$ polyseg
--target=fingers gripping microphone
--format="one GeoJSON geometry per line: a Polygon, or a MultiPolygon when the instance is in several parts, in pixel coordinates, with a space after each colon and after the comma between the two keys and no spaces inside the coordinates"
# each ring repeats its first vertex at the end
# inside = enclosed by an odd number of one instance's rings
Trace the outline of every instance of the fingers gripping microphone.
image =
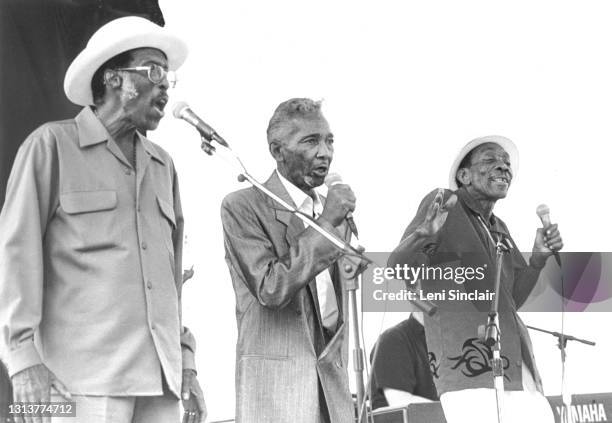
{"type": "MultiPolygon", "coordinates": [[[[537,207],[536,212],[542,223],[544,230],[546,230],[551,226],[550,211],[549,206],[542,204],[537,207]]],[[[561,266],[561,262],[560,257],[558,252],[553,250],[553,254],[558,265],[561,266]]]]}
{"type": "MultiPolygon", "coordinates": [[[[330,188],[334,185],[343,183],[342,177],[337,173],[329,173],[325,179],[325,183],[328,188],[330,188]]],[[[359,237],[357,228],[352,215],[352,212],[349,211],[346,216],[346,220],[352,233],[358,238],[359,237]]]]}
{"type": "Polygon", "coordinates": [[[196,128],[203,138],[209,141],[215,141],[224,146],[229,147],[227,142],[210,126],[194,113],[186,102],[177,102],[173,108],[173,115],[175,118],[184,120],[196,128]]]}

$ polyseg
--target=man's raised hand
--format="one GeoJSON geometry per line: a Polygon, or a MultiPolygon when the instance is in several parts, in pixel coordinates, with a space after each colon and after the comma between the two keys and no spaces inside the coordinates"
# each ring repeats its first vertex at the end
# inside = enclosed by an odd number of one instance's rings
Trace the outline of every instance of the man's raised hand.
{"type": "Polygon", "coordinates": [[[457,196],[453,193],[445,203],[444,200],[444,189],[439,188],[437,193],[433,200],[429,205],[426,216],[424,220],[415,231],[417,234],[423,237],[427,237],[432,236],[438,233],[445,223],[446,219],[447,219],[449,210],[455,206],[457,201],[457,196]]]}

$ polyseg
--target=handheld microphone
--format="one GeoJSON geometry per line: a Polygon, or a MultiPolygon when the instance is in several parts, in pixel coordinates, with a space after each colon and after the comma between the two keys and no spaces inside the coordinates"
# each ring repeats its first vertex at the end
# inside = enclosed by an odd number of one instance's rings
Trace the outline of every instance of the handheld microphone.
{"type": "MultiPolygon", "coordinates": [[[[325,179],[325,184],[329,189],[334,185],[343,183],[342,177],[337,173],[329,173],[325,179]]],[[[358,231],[355,223],[353,217],[352,212],[349,211],[346,216],[346,220],[352,233],[358,238],[358,231]]]]}
{"type": "Polygon", "coordinates": [[[184,120],[196,128],[203,138],[209,141],[215,141],[224,146],[229,147],[228,143],[210,126],[197,115],[193,111],[186,102],[177,102],[173,108],[173,115],[175,118],[184,120]]]}
{"type": "MultiPolygon", "coordinates": [[[[536,209],[536,213],[540,219],[542,223],[544,230],[547,230],[551,226],[550,211],[549,207],[544,204],[540,204],[536,209]]],[[[557,265],[561,266],[561,260],[558,251],[553,251],[557,265]]]]}

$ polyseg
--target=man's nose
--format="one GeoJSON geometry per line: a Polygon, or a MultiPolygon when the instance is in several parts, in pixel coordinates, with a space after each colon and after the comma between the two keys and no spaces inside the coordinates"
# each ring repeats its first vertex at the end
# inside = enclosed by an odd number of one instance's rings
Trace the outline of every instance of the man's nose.
{"type": "Polygon", "coordinates": [[[169,88],[170,87],[170,83],[168,79],[168,75],[165,75],[161,81],[161,82],[157,85],[165,91],[167,91],[169,88]]]}
{"type": "Polygon", "coordinates": [[[318,157],[332,158],[333,156],[333,149],[332,145],[327,143],[326,141],[323,141],[319,143],[317,154],[318,157]]]}
{"type": "Polygon", "coordinates": [[[496,168],[501,171],[511,172],[511,166],[504,160],[500,159],[497,161],[497,165],[496,168]]]}

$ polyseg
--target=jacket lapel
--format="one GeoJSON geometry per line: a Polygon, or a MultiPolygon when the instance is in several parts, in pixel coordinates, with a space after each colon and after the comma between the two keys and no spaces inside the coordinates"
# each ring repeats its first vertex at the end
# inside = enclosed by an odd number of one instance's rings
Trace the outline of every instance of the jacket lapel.
{"type": "MultiPolygon", "coordinates": [[[[297,237],[305,228],[303,222],[291,212],[283,208],[284,207],[273,200],[268,198],[268,200],[274,209],[276,220],[285,225],[286,229],[285,238],[288,247],[297,243],[297,237]]],[[[283,200],[294,207],[297,207],[277,175],[275,170],[269,178],[263,185],[283,200]]],[[[316,318],[319,326],[322,328],[321,315],[319,307],[316,289],[316,282],[314,278],[307,286],[307,291],[311,297],[310,299],[314,306],[316,318]]]]}
{"type": "MultiPolygon", "coordinates": [[[[289,246],[296,242],[297,235],[304,230],[304,226],[301,220],[293,215],[293,213],[283,208],[284,207],[271,199],[267,198],[268,201],[271,202],[275,212],[276,219],[287,227],[286,234],[286,240],[289,246]]],[[[284,201],[294,207],[297,207],[288,193],[282,184],[275,170],[268,180],[263,185],[284,201]]]]}

